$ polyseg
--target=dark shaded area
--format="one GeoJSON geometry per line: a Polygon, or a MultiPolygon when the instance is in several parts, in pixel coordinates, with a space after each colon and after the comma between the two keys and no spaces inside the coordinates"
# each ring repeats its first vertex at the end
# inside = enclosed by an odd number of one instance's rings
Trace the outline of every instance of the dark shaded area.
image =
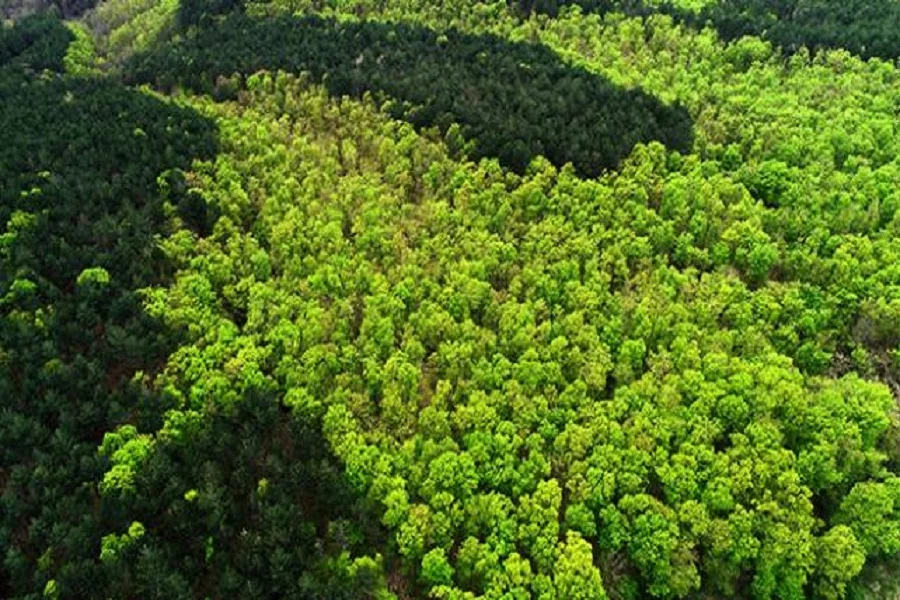
{"type": "Polygon", "coordinates": [[[329,452],[316,424],[307,423],[282,409],[276,390],[255,389],[247,393],[231,414],[209,411],[196,423],[186,426],[184,439],[159,445],[136,475],[136,488],[147,492],[122,498],[118,521],[138,520],[148,528],[144,539],[106,564],[112,583],[109,593],[116,598],[285,598],[333,600],[364,599],[378,574],[361,572],[349,578],[339,556],[341,551],[375,551],[375,547],[363,546],[362,541],[382,543],[379,520],[368,513],[347,484],[342,469],[329,452]]]}
{"type": "Polygon", "coordinates": [[[216,93],[216,78],[237,73],[247,75],[260,70],[308,71],[335,96],[358,96],[370,91],[387,104],[393,117],[406,119],[418,127],[436,126],[443,132],[459,122],[463,137],[474,142],[473,156],[497,156],[503,164],[521,172],[535,155],[544,155],[558,167],[571,161],[581,174],[592,175],[616,166],[637,143],[660,140],[672,149],[687,151],[693,143],[691,121],[685,108],[668,106],[642,91],[623,89],[595,74],[563,62],[554,52],[541,45],[510,42],[491,35],[471,35],[452,30],[442,34],[418,26],[369,22],[340,22],[316,17],[296,18],[280,16],[257,21],[242,14],[232,14],[200,29],[188,40],[141,55],[124,70],[130,83],[150,82],[165,90],[181,84],[202,92],[216,93]]]}
{"type": "Polygon", "coordinates": [[[182,337],[145,314],[141,289],[169,281],[174,268],[159,251],[157,237],[171,233],[173,212],[202,234],[214,219],[185,189],[184,173],[195,159],[212,159],[218,150],[215,124],[197,112],[127,88],[112,79],[69,77],[58,72],[71,34],[58,19],[44,15],[3,31],[4,60],[0,68],[0,341],[0,548],[0,597],[39,597],[51,579],[59,598],[248,597],[248,582],[262,596],[321,598],[359,598],[371,583],[368,572],[346,578],[346,566],[329,557],[378,533],[379,521],[358,516],[355,498],[316,426],[286,412],[275,389],[257,390],[230,414],[206,414],[179,444],[161,441],[135,476],[133,496],[99,495],[97,486],[110,466],[97,450],[105,435],[127,422],[143,432],[158,431],[166,411],[181,404],[176,398],[149,389],[133,375],[156,372],[182,337]],[[144,523],[146,535],[115,560],[100,561],[102,536],[125,532],[134,520],[144,523]],[[204,499],[193,505],[183,497],[187,488],[199,489],[204,499]],[[352,521],[373,524],[374,531],[348,530],[352,521]],[[261,478],[272,481],[265,494],[259,492],[261,478]]]}
{"type": "MultiPolygon", "coordinates": [[[[27,70],[39,71],[45,69],[61,71],[63,67],[63,58],[73,37],[70,31],[60,24],[58,17],[45,13],[24,18],[14,27],[0,27],[0,69],[14,69],[19,72],[27,70]]],[[[6,76],[11,76],[14,71],[7,71],[6,76]]]]}
{"type": "Polygon", "coordinates": [[[196,25],[212,26],[212,17],[234,11],[243,11],[245,6],[245,0],[180,0],[177,18],[178,26],[183,29],[196,25]]]}
{"type": "Polygon", "coordinates": [[[95,563],[99,552],[98,500],[92,487],[106,469],[96,450],[102,435],[136,411],[134,392],[125,384],[135,370],[153,367],[169,348],[162,331],[144,313],[136,290],[161,280],[167,270],[153,238],[165,230],[165,218],[155,179],[165,169],[187,167],[193,158],[213,155],[216,146],[214,125],[196,113],[101,79],[74,79],[57,74],[33,75],[33,69],[59,67],[69,33],[59,21],[44,18],[4,33],[4,41],[15,40],[0,73],[0,243],[0,545],[5,549],[0,574],[0,598],[41,592],[48,578],[57,577],[62,597],[92,597],[100,581],[95,563]]]}
{"type": "Polygon", "coordinates": [[[697,13],[685,11],[668,2],[648,3],[642,0],[510,0],[510,4],[514,6],[523,14],[537,12],[554,16],[565,6],[578,5],[586,12],[604,13],[616,11],[633,16],[645,16],[655,13],[669,14],[680,22],[699,29],[709,24],[715,28],[724,40],[731,41],[746,35],[758,36],[769,40],[789,55],[804,46],[812,50],[842,48],[864,58],[878,57],[890,60],[900,57],[900,3],[888,1],[875,2],[865,0],[720,0],[697,13]]]}
{"type": "Polygon", "coordinates": [[[864,58],[877,57],[893,59],[900,55],[900,2],[874,2],[866,0],[725,0],[704,11],[697,17],[700,22],[711,22],[725,40],[731,40],[746,35],[756,35],[768,39],[788,53],[792,53],[805,46],[811,49],[828,48],[843,48],[864,58]]]}

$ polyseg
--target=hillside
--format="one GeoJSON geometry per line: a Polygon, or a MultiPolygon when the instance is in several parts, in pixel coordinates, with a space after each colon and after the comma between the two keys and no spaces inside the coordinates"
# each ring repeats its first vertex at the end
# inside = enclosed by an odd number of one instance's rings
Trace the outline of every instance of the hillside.
{"type": "Polygon", "coordinates": [[[0,303],[0,598],[643,599],[892,599],[900,590],[900,3],[826,0],[106,0],[97,2],[6,2],[0,14],[0,303]]]}

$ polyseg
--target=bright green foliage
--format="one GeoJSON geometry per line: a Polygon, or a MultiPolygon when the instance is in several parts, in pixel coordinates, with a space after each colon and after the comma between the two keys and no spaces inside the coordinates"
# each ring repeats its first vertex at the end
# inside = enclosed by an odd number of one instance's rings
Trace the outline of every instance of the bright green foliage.
{"type": "Polygon", "coordinates": [[[637,89],[624,89],[581,67],[568,64],[542,45],[507,40],[486,32],[473,35],[452,29],[441,32],[410,24],[280,16],[258,19],[236,13],[176,45],[161,45],[125,66],[128,82],[151,82],[164,89],[182,83],[220,98],[234,96],[236,85],[225,78],[235,73],[250,74],[260,69],[306,71],[322,81],[336,97],[372,92],[394,117],[406,119],[420,127],[436,126],[451,136],[450,126],[458,123],[456,131],[469,140],[473,156],[497,156],[502,164],[522,172],[535,155],[544,155],[558,166],[571,161],[581,173],[594,174],[617,165],[637,143],[658,140],[683,151],[691,144],[690,121],[683,107],[666,105],[637,89]]]}
{"type": "Polygon", "coordinates": [[[810,49],[831,48],[842,48],[864,57],[897,58],[900,53],[900,7],[895,1],[873,2],[864,0],[596,0],[508,0],[509,4],[525,14],[537,12],[556,16],[567,7],[578,7],[581,11],[602,13],[618,11],[633,15],[648,15],[662,11],[692,26],[699,27],[712,23],[723,39],[734,40],[750,35],[762,36],[788,52],[794,52],[803,46],[810,49]]]}
{"type": "Polygon", "coordinates": [[[146,51],[176,32],[179,0],[108,0],[101,3],[83,18],[83,23],[94,35],[97,54],[107,63],[120,64],[135,53],[146,51]]]}
{"type": "Polygon", "coordinates": [[[842,1],[830,0],[719,0],[707,4],[697,17],[712,20],[724,38],[732,39],[745,35],[764,35],[790,52],[802,46],[813,48],[843,48],[865,57],[878,56],[889,60],[900,56],[900,6],[895,2],[874,3],[861,0],[842,1]]]}
{"type": "Polygon", "coordinates": [[[108,271],[101,267],[95,267],[86,269],[80,273],[76,279],[76,285],[79,289],[88,290],[101,290],[109,285],[110,281],[110,276],[108,271]]]}
{"type": "Polygon", "coordinates": [[[68,25],[73,37],[72,41],[67,48],[63,61],[65,72],[72,75],[79,76],[88,76],[95,72],[95,63],[96,59],[93,38],[83,26],[77,23],[73,23],[68,25]]]}
{"type": "Polygon", "coordinates": [[[144,536],[145,530],[144,526],[138,522],[133,522],[126,533],[119,536],[112,534],[104,537],[101,543],[101,548],[100,561],[109,563],[120,559],[121,555],[136,543],[144,536]]]}
{"type": "Polygon", "coordinates": [[[817,571],[821,580],[817,582],[816,591],[822,598],[840,598],[844,596],[847,583],[853,579],[861,570],[865,561],[865,552],[848,526],[839,525],[830,530],[817,540],[816,549],[817,571]]]}
{"type": "Polygon", "coordinates": [[[892,477],[884,482],[866,482],[857,484],[843,500],[838,511],[837,521],[850,527],[865,550],[870,554],[894,554],[900,551],[900,521],[897,516],[900,511],[900,479],[892,477]]]}
{"type": "Polygon", "coordinates": [[[452,582],[453,574],[453,569],[446,558],[445,553],[442,549],[436,548],[429,552],[423,557],[422,564],[422,579],[428,586],[447,585],[452,582]]]}
{"type": "MultiPolygon", "coordinates": [[[[142,409],[152,402],[132,375],[162,359],[172,344],[144,314],[137,289],[158,281],[163,267],[154,246],[154,236],[165,229],[155,188],[156,174],[167,168],[188,166],[192,158],[210,154],[214,146],[212,125],[194,111],[104,79],[78,78],[60,73],[72,65],[73,31],[52,17],[34,17],[0,31],[0,106],[0,298],[0,546],[4,547],[0,572],[0,597],[18,597],[46,590],[51,597],[87,597],[103,586],[105,578],[98,564],[101,537],[109,531],[122,531],[137,517],[115,515],[99,503],[96,488],[108,466],[97,451],[104,434],[127,420],[142,429],[159,417],[142,409]]],[[[134,468],[144,453],[141,444],[149,437],[133,428],[125,461],[134,468]]],[[[127,488],[135,483],[128,472],[109,475],[127,488]]]]}
{"type": "Polygon", "coordinates": [[[163,283],[174,268],[156,247],[159,236],[178,235],[171,217],[179,188],[160,190],[160,174],[188,168],[194,158],[212,156],[216,146],[214,125],[195,110],[72,67],[85,64],[86,37],[51,17],[36,17],[2,30],[0,85],[0,401],[0,597],[185,597],[193,586],[211,585],[206,571],[224,574],[217,595],[233,595],[240,586],[266,580],[298,595],[357,598],[359,589],[376,589],[379,569],[352,569],[352,558],[340,559],[342,549],[360,546],[358,530],[341,517],[354,500],[340,496],[341,482],[319,436],[301,423],[284,423],[274,402],[254,420],[246,412],[235,417],[260,426],[251,433],[213,426],[197,412],[174,415],[160,432],[163,416],[177,398],[177,389],[153,390],[145,384],[180,339],[143,310],[144,286],[163,283]],[[220,509],[226,491],[246,499],[265,477],[277,482],[245,512],[220,509]],[[327,499],[329,509],[320,511],[311,501],[303,514],[294,507],[300,491],[327,499]],[[286,447],[277,459],[268,446],[278,436],[297,440],[299,451],[286,447]],[[158,438],[180,444],[184,456],[159,456],[158,438]],[[203,434],[213,438],[206,448],[198,444],[203,434]],[[196,493],[189,507],[185,495],[192,487],[196,493]],[[263,564],[246,556],[267,556],[263,564]],[[145,523],[139,534],[131,522],[145,523]]]}
{"type": "MultiPolygon", "coordinates": [[[[759,273],[741,280],[737,254],[722,254],[722,269],[708,272],[642,260],[635,222],[653,222],[653,210],[614,200],[653,192],[664,198],[712,167],[685,162],[666,176],[667,157],[660,145],[641,150],[618,174],[587,182],[538,160],[524,177],[505,174],[494,162],[456,163],[433,144],[363,104],[330,102],[322,90],[283,75],[249,77],[243,102],[223,106],[222,156],[196,169],[200,193],[221,217],[209,237],[199,241],[190,268],[159,301],[178,308],[197,302],[195,277],[226,304],[205,331],[230,331],[236,322],[244,333],[212,337],[216,344],[188,346],[171,356],[165,381],[184,381],[184,396],[201,402],[211,381],[224,378],[216,402],[225,409],[249,373],[266,373],[256,356],[275,366],[270,376],[302,414],[324,415],[324,432],[357,488],[379,502],[399,555],[439,597],[570,594],[574,586],[632,585],[614,567],[623,555],[643,594],[679,598],[698,592],[801,598],[809,589],[844,590],[824,554],[838,534],[825,538],[812,499],[836,505],[854,485],[883,474],[887,457],[879,446],[890,426],[891,395],[885,387],[848,375],[835,380],[805,375],[776,350],[781,316],[770,307],[795,302],[791,286],[760,286],[759,273]],[[266,198],[258,219],[248,221],[243,197],[266,198]],[[412,179],[397,179],[390,165],[424,165],[412,179]],[[261,148],[245,140],[262,126],[275,143],[261,148]],[[197,372],[187,359],[198,351],[213,365],[197,372]],[[270,166],[264,180],[252,174],[257,159],[270,166]],[[267,268],[252,271],[262,249],[267,268]],[[591,568],[609,564],[610,579],[591,568]],[[230,264],[233,276],[222,278],[221,264],[230,264]],[[346,139],[359,152],[348,160],[346,139]],[[398,201],[413,192],[416,203],[398,201]]],[[[763,211],[726,174],[715,177],[743,211],[763,211]]],[[[177,310],[167,313],[174,326],[189,316],[177,310]]]]}
{"type": "Polygon", "coordinates": [[[43,17],[2,30],[0,141],[0,391],[1,595],[62,597],[419,598],[733,598],[778,599],[863,597],[890,590],[900,550],[900,240],[900,77],[895,64],[857,59],[845,50],[780,54],[769,41],[750,36],[729,42],[655,6],[518,7],[499,1],[372,0],[180,3],[114,0],[85,16],[99,59],[90,58],[86,37],[43,17]],[[117,79],[153,84],[176,100],[123,86],[117,79]]]}
{"type": "Polygon", "coordinates": [[[556,588],[557,597],[575,600],[604,600],[606,596],[600,573],[593,563],[591,546],[576,533],[569,531],[559,553],[559,557],[554,569],[554,584],[556,588]]]}

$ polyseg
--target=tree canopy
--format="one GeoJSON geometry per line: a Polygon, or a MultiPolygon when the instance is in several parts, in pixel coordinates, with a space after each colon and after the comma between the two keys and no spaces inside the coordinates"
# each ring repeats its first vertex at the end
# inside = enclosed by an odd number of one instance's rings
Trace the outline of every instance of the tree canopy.
{"type": "MultiPolygon", "coordinates": [[[[891,598],[900,585],[900,71],[859,37],[801,37],[803,18],[827,27],[811,5],[755,4],[736,11],[713,2],[663,4],[476,1],[276,0],[270,2],[107,0],[73,21],[56,11],[19,19],[0,28],[0,546],[0,598],[355,598],[392,599],[891,598]],[[747,22],[727,32],[716,13],[747,22]]],[[[838,24],[850,14],[821,2],[815,8],[838,24]]]]}

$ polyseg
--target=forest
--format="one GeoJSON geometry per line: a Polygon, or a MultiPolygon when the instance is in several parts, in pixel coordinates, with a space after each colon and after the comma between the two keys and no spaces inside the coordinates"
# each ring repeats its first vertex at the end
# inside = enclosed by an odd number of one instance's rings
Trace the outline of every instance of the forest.
{"type": "Polygon", "coordinates": [[[890,599],[900,596],[900,5],[890,0],[0,0],[0,598],[409,600],[890,599]]]}

